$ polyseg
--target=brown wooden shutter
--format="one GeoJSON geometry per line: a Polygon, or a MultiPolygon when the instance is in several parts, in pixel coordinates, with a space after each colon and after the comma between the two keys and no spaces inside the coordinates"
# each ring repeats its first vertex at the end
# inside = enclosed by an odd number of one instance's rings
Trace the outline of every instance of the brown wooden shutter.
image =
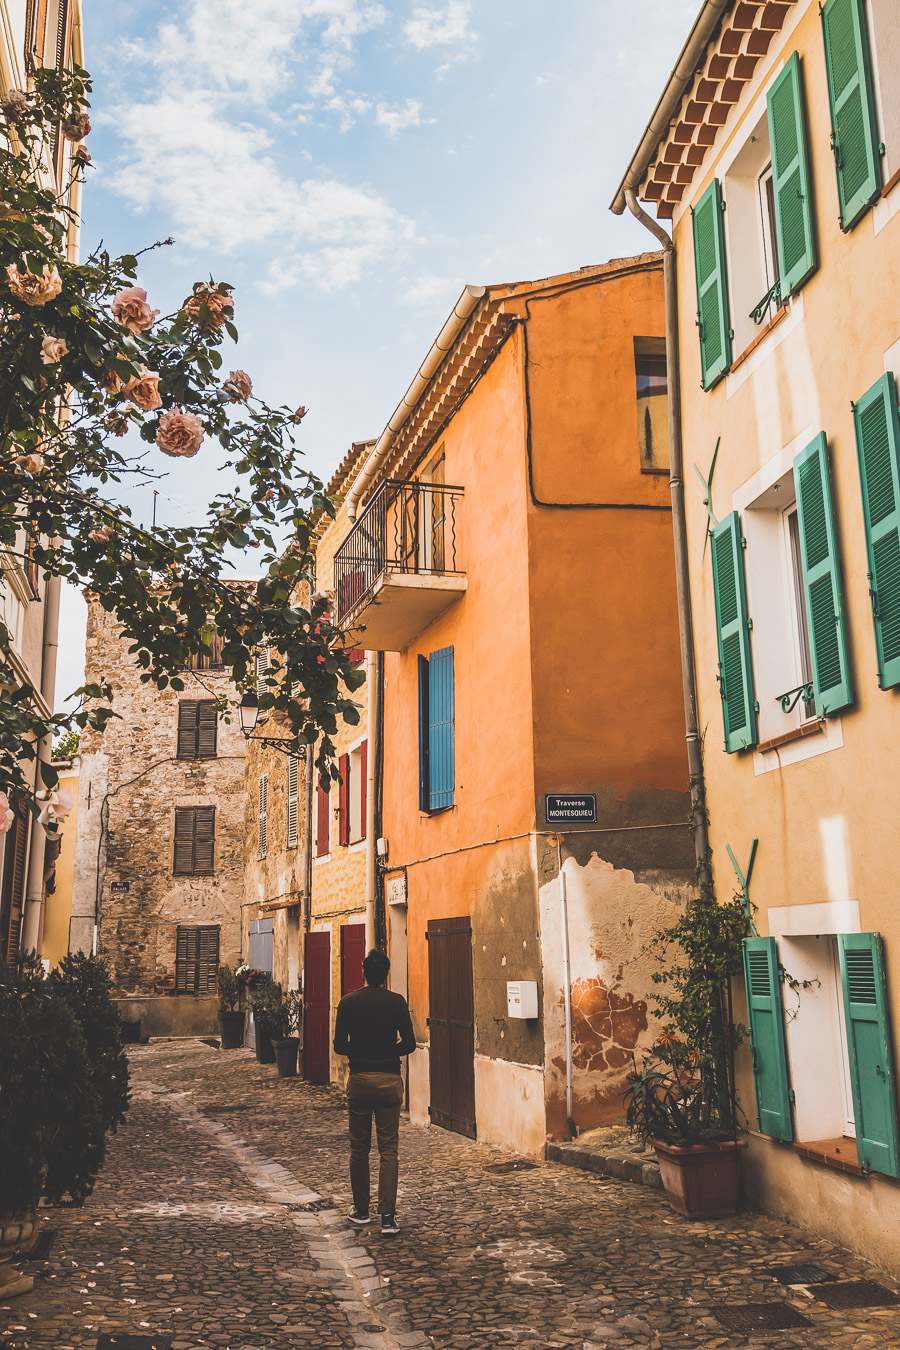
{"type": "Polygon", "coordinates": [[[330,849],[330,795],[329,784],[320,776],[317,788],[317,816],[316,855],[320,857],[328,854],[330,849]]]}
{"type": "Polygon", "coordinates": [[[175,807],[173,871],[175,875],[193,875],[194,838],[195,824],[195,809],[188,807],[175,807]]]}
{"type": "Polygon", "coordinates": [[[217,975],[219,960],[219,951],[220,931],[218,926],[204,926],[199,929],[198,953],[197,992],[201,994],[215,993],[217,989],[217,975]]]}
{"type": "Polygon", "coordinates": [[[361,988],[365,982],[362,965],[365,954],[366,928],[364,923],[341,925],[341,992],[342,996],[361,988]]]}
{"type": "Polygon", "coordinates": [[[200,703],[196,700],[181,700],[178,705],[177,758],[195,758],[197,751],[197,735],[200,703]]]}
{"type": "Polygon", "coordinates": [[[339,843],[345,846],[349,844],[350,834],[350,814],[349,810],[350,796],[350,759],[349,754],[343,754],[339,760],[339,771],[341,775],[341,781],[339,791],[339,843]]]}
{"type": "Polygon", "coordinates": [[[196,754],[200,758],[212,758],[217,756],[217,705],[213,700],[199,702],[198,707],[197,746],[196,754]]]}
{"type": "Polygon", "coordinates": [[[21,931],[25,884],[25,869],[29,832],[29,817],[18,810],[14,823],[7,837],[4,861],[2,902],[0,908],[3,918],[2,930],[0,934],[0,955],[11,962],[18,953],[21,931]]]}
{"type": "Polygon", "coordinates": [[[185,994],[194,993],[196,989],[197,959],[198,953],[198,929],[194,927],[180,927],[176,928],[176,951],[175,990],[176,994],[185,994]]]}
{"type": "Polygon", "coordinates": [[[367,739],[361,743],[360,752],[360,838],[365,840],[367,833],[367,770],[368,748],[367,739]]]}
{"type": "Polygon", "coordinates": [[[211,806],[194,807],[195,815],[194,861],[193,871],[195,875],[212,874],[214,869],[215,825],[215,807],[211,806]]]}

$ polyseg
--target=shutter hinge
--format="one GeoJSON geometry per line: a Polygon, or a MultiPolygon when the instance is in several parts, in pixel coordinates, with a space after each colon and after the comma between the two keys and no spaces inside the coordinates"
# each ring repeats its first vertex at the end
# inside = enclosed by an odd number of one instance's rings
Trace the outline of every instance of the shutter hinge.
{"type": "Polygon", "coordinates": [[[724,199],[724,197],[720,202],[720,207],[723,213],[726,209],[726,203],[724,199]]]}
{"type": "Polygon", "coordinates": [[[747,549],[747,541],[745,537],[741,535],[741,541],[740,539],[742,549],[747,549]]]}
{"type": "Polygon", "coordinates": [[[755,713],[759,713],[760,709],[760,705],[758,701],[754,701],[753,706],[755,713]]]}
{"type": "Polygon", "coordinates": [[[794,1088],[788,1088],[788,1099],[790,1103],[795,1103],[796,1100],[794,1088]]]}

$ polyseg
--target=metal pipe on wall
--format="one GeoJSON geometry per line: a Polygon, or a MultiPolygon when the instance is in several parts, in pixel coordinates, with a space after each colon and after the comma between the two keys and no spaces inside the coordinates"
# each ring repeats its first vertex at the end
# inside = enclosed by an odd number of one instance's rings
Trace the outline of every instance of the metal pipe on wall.
{"type": "Polygon", "coordinates": [[[377,654],[373,651],[366,651],[366,681],[368,710],[367,721],[366,826],[365,920],[366,940],[366,952],[372,950],[376,944],[375,916],[376,880],[376,759],[378,752],[379,704],[380,692],[379,687],[377,654]]]}

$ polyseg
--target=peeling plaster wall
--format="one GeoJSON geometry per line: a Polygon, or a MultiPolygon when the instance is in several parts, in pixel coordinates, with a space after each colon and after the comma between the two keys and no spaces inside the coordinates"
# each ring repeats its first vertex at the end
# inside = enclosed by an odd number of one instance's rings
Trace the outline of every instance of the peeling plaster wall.
{"type": "Polygon", "coordinates": [[[478,1138],[480,1142],[496,1144],[519,1153],[542,1158],[545,1142],[544,1075],[540,1066],[512,1063],[475,1055],[475,1095],[478,1138]]]}
{"type": "MultiPolygon", "coordinates": [[[[564,855],[572,984],[574,1120],[580,1130],[623,1117],[622,1092],[633,1053],[639,1057],[652,1043],[659,1026],[648,1004],[655,961],[643,952],[648,941],[662,927],[672,923],[690,892],[689,882],[670,874],[660,889],[637,879],[633,871],[615,866],[593,850],[584,863],[564,855]]],[[[545,1032],[545,1086],[548,1136],[566,1138],[564,980],[560,888],[554,850],[552,878],[547,878],[547,860],[541,870],[540,905],[543,964],[543,1017],[545,1032]]]]}

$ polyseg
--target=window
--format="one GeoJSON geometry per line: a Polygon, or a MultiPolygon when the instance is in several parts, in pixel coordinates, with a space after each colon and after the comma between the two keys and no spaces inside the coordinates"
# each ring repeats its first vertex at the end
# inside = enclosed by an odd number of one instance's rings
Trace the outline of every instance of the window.
{"type": "Polygon", "coordinates": [[[215,700],[180,700],[178,706],[177,755],[179,759],[212,758],[217,756],[217,705],[215,700]]]}
{"type": "Polygon", "coordinates": [[[664,338],[634,338],[634,349],[639,445],[641,471],[648,473],[667,473],[669,468],[667,365],[664,338]]]}
{"type": "Polygon", "coordinates": [[[289,755],[287,762],[286,808],[286,848],[296,848],[299,843],[299,773],[300,759],[299,755],[289,755]]]}
{"type": "Polygon", "coordinates": [[[173,875],[211,875],[214,871],[215,826],[215,807],[211,806],[175,807],[173,875]]]}
{"type": "Polygon", "coordinates": [[[317,812],[316,853],[317,857],[325,857],[330,851],[330,783],[320,775],[317,786],[317,812]]]}
{"type": "Polygon", "coordinates": [[[219,961],[219,948],[220,930],[218,926],[178,926],[176,932],[175,994],[202,995],[215,994],[217,990],[217,973],[219,961]]]}
{"type": "Polygon", "coordinates": [[[347,846],[350,840],[349,800],[350,796],[350,758],[347,753],[340,756],[338,765],[340,777],[339,790],[338,823],[338,841],[341,846],[347,846]]]}
{"type": "Polygon", "coordinates": [[[442,446],[421,475],[421,482],[434,485],[437,490],[420,494],[420,508],[424,517],[422,522],[420,546],[421,553],[420,564],[421,570],[427,572],[441,572],[445,565],[445,494],[440,490],[445,483],[445,454],[442,446]]]}
{"type": "Polygon", "coordinates": [[[268,775],[264,774],[259,777],[258,790],[258,859],[265,859],[267,851],[267,821],[268,799],[268,775]]]}
{"type": "Polygon", "coordinates": [[[454,648],[446,647],[426,657],[419,655],[418,660],[419,765],[419,803],[421,811],[430,812],[453,806],[455,775],[454,668],[454,648]]]}
{"type": "Polygon", "coordinates": [[[349,752],[350,783],[349,788],[349,840],[351,844],[366,839],[368,750],[367,741],[363,741],[360,745],[349,752]]]}
{"type": "Polygon", "coordinates": [[[897,23],[896,0],[867,0],[866,12],[874,91],[878,138],[883,148],[882,176],[888,183],[900,170],[900,101],[895,94],[900,77],[900,28],[897,23]]]}
{"type": "Polygon", "coordinates": [[[211,638],[208,649],[194,654],[190,657],[186,668],[196,670],[218,670],[224,668],[223,651],[223,639],[216,633],[211,638]]]}

